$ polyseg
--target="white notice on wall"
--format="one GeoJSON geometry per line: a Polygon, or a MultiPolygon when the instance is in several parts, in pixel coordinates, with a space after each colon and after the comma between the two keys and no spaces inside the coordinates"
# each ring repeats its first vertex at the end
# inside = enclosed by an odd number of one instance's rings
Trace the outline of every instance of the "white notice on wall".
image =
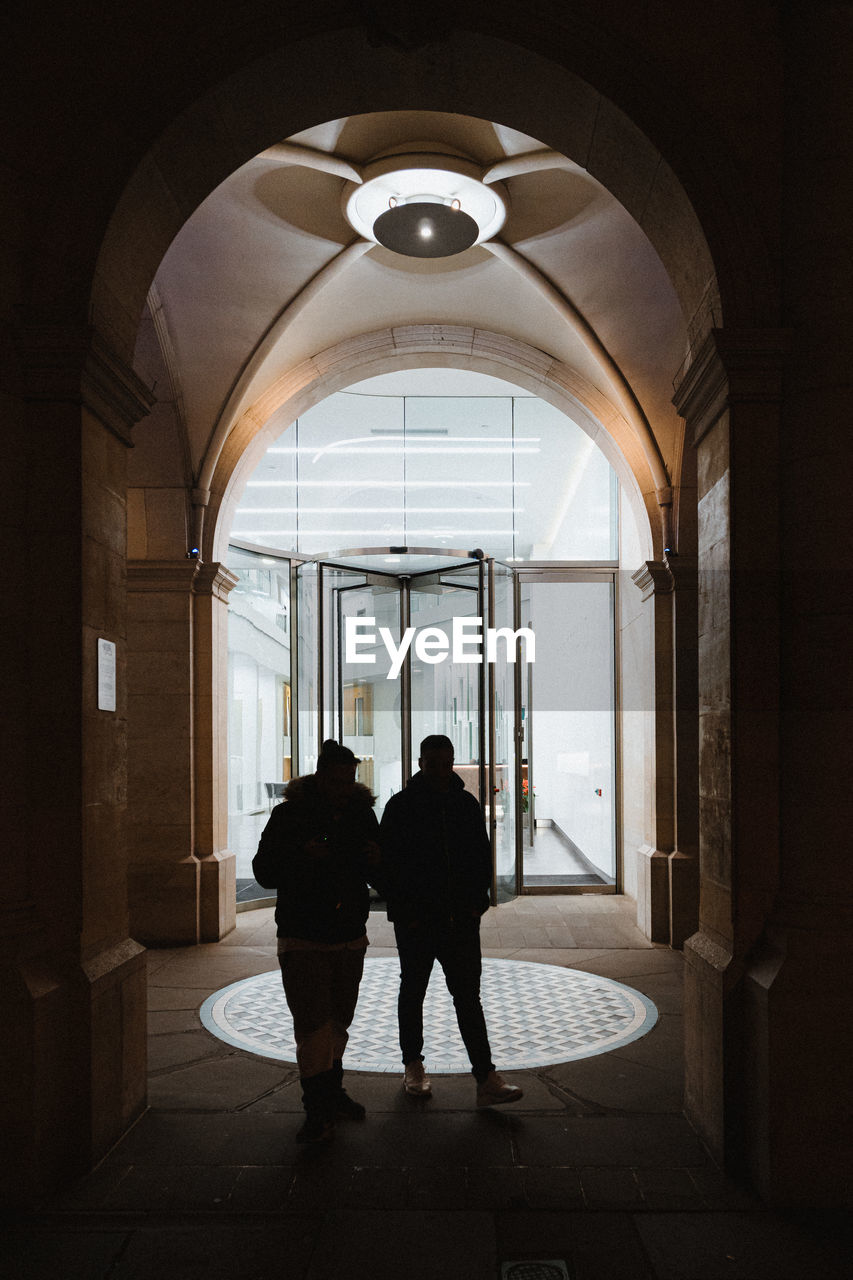
{"type": "Polygon", "coordinates": [[[100,637],[98,642],[98,709],[108,711],[116,711],[116,644],[100,637]]]}

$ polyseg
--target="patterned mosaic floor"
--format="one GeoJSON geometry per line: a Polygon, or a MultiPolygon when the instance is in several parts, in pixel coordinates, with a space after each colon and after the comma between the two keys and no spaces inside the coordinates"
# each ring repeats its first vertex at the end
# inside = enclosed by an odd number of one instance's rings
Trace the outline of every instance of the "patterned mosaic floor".
{"type": "MultiPolygon", "coordinates": [[[[536,1067],[594,1056],[616,1049],[646,1034],[657,1021],[657,1010],[650,1000],[630,987],[596,975],[555,966],[510,960],[484,959],[481,994],[495,1060],[501,1071],[536,1067]]],[[[208,1030],[230,1044],[268,1058],[295,1062],[291,1020],[277,970],[242,980],[213,994],[201,1007],[200,1016],[208,1030]]],[[[380,1072],[400,1070],[396,1008],[399,967],[396,957],[367,960],[347,1052],[347,1069],[380,1072]]],[[[453,1006],[437,965],[429,985],[424,1012],[426,1069],[434,1074],[466,1073],[470,1068],[457,1028],[453,1006]]]]}

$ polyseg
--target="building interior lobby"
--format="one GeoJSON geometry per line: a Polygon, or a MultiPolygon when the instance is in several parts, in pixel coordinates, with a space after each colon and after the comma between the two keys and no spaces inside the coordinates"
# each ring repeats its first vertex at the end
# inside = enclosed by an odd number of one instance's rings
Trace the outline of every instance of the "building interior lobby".
{"type": "Polygon", "coordinates": [[[380,0],[281,5],[255,0],[103,8],[60,2],[11,17],[2,55],[0,375],[7,559],[2,937],[4,1266],[24,1278],[191,1276],[488,1280],[794,1280],[850,1274],[841,1223],[851,1201],[851,611],[848,597],[853,183],[853,8],[836,0],[748,0],[707,7],[619,0],[461,0],[420,10],[380,0]],[[394,1043],[396,950],[380,900],[372,907],[362,1016],[351,1037],[352,1092],[368,1105],[366,1124],[342,1126],[328,1151],[296,1151],[299,1087],[277,973],[272,903],[250,872],[258,836],[291,776],[312,770],[325,737],[348,743],[381,808],[417,767],[418,742],[430,732],[450,736],[464,784],[480,801],[493,849],[492,905],[483,920],[484,996],[506,1072],[526,1089],[518,1107],[476,1112],[445,995],[434,978],[434,1096],[427,1106],[404,1097],[394,1043]],[[475,621],[530,636],[466,657],[455,628],[475,621]]]}

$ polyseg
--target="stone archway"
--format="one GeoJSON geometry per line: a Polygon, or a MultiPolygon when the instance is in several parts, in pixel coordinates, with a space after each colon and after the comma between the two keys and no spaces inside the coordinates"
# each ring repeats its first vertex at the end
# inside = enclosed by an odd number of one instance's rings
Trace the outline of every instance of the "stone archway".
{"type": "Polygon", "coordinates": [[[665,522],[661,509],[661,490],[649,460],[654,442],[642,439],[614,404],[571,367],[512,337],[461,326],[435,324],[384,330],[324,351],[275,381],[263,397],[245,411],[229,433],[217,456],[207,455],[212,478],[201,543],[203,560],[220,561],[225,557],[231,515],[246,478],[271,441],[267,425],[274,413],[291,421],[328,396],[354,382],[386,372],[418,367],[469,368],[511,380],[567,413],[595,441],[613,467],[625,489],[650,559],[663,555],[665,522]]]}
{"type": "MultiPolygon", "coordinates": [[[[94,177],[100,185],[84,228],[71,244],[64,207],[41,224],[25,304],[29,308],[19,349],[27,387],[21,392],[39,425],[44,443],[80,433],[80,399],[84,404],[84,468],[103,492],[101,542],[121,541],[123,516],[105,478],[120,476],[121,465],[99,447],[104,426],[117,440],[144,411],[145,395],[129,371],[139,312],[157,265],[180,224],[234,166],[285,134],[340,113],[412,106],[505,118],[582,161],[633,212],[669,266],[691,333],[691,350],[679,383],[679,405],[701,445],[702,557],[719,586],[706,594],[705,814],[706,836],[702,933],[690,953],[691,1003],[689,1105],[698,1125],[718,1153],[739,1133],[756,1180],[793,1196],[795,1136],[785,1129],[782,1156],[768,1147],[767,1126],[779,1117],[787,1087],[775,1072],[770,1102],[763,1091],[772,1017],[790,1029],[807,998],[806,986],[788,975],[779,1010],[769,998],[787,952],[769,950],[765,935],[779,886],[779,792],[772,765],[779,738],[779,671],[766,655],[778,653],[779,596],[770,588],[757,610],[743,573],[725,581],[732,567],[754,565],[771,576],[779,570],[775,492],[784,336],[779,334],[773,255],[775,181],[767,171],[744,179],[730,152],[742,118],[729,112],[727,127],[715,125],[716,85],[702,110],[681,91],[691,80],[707,84],[706,50],[688,51],[676,79],[673,50],[645,49],[643,32],[627,14],[624,42],[590,16],[587,22],[512,15],[474,4],[465,8],[471,30],[452,32],[436,54],[371,45],[357,26],[294,37],[286,52],[264,50],[261,31],[251,66],[224,65],[192,89],[196,104],[184,110],[177,89],[142,123],[124,151],[100,157],[94,177]],[[760,512],[749,497],[750,478],[767,480],[768,504],[760,512]],[[731,708],[739,703],[758,711],[758,720],[733,727],[731,708]],[[96,336],[90,343],[80,320],[90,299],[96,336]],[[740,621],[737,654],[731,655],[731,616],[740,621]],[[746,1018],[751,1065],[738,1043],[746,1018]],[[131,147],[146,156],[129,177],[131,147]],[[750,813],[732,792],[735,771],[740,796],[750,796],[750,813]],[[498,20],[503,39],[486,34],[498,20]],[[760,944],[758,968],[749,958],[760,944]]],[[[56,932],[63,955],[75,947],[87,991],[128,980],[121,1017],[100,1011],[97,1027],[78,1015],[80,1002],[65,976],[40,1005],[54,1030],[74,1022],[91,1029],[76,1036],[74,1062],[82,1073],[92,1066],[94,1041],[114,1044],[120,1067],[104,1076],[134,1080],[122,1098],[98,1096],[97,1080],[77,1108],[62,1147],[40,1129],[38,1155],[49,1178],[104,1150],[138,1107],[141,1065],[126,1049],[138,1028],[138,969],[122,950],[121,915],[98,889],[114,859],[114,824],[122,800],[102,794],[107,773],[90,749],[80,796],[102,803],[105,820],[74,839],[71,872],[56,855],[66,822],[56,820],[46,864],[60,916],[56,932]],[[60,900],[67,883],[70,915],[60,900]]],[[[87,545],[84,572],[91,590],[75,603],[76,653],[106,618],[122,626],[123,586],[113,563],[87,545]]],[[[62,1114],[61,1094],[72,1095],[74,1075],[64,1070],[44,1092],[40,1115],[62,1114]]],[[[121,751],[121,733],[101,739],[78,711],[79,740],[103,754],[121,751]]],[[[829,1127],[805,1070],[792,1065],[790,1074],[826,1136],[829,1127]]],[[[804,861],[788,864],[789,900],[813,902],[804,861]]],[[[49,524],[33,533],[32,556],[52,553],[49,524]]],[[[728,71],[730,88],[744,90],[755,68],[728,71]]],[[[832,112],[815,79],[812,116],[832,112]]],[[[81,469],[81,457],[66,446],[53,460],[81,469]]],[[[95,679],[89,665],[81,679],[88,699],[95,679]]],[[[35,948],[61,965],[49,939],[35,948]]],[[[89,535],[94,523],[78,510],[74,516],[89,535]]],[[[748,154],[761,153],[758,129],[748,154]]],[[[772,78],[776,53],[762,63],[772,78]]],[[[42,493],[39,518],[49,509],[42,493]]]]}
{"type": "MultiPolygon", "coordinates": [[[[225,562],[232,518],[246,481],[273,439],[267,424],[277,416],[276,439],[283,421],[292,421],[326,397],[368,376],[415,367],[467,368],[511,380],[559,408],[592,438],[616,471],[639,534],[642,564],[629,566],[619,596],[619,651],[632,654],[618,676],[625,706],[620,712],[622,741],[620,772],[624,809],[632,810],[632,820],[621,819],[623,842],[626,891],[638,899],[638,922],[651,940],[679,946],[696,927],[697,856],[684,800],[679,846],[676,842],[676,766],[687,758],[685,745],[676,741],[672,711],[675,692],[672,634],[674,622],[673,571],[663,557],[671,493],[655,484],[659,460],[647,457],[652,445],[608,398],[568,365],[514,338],[471,328],[438,324],[382,330],[322,352],[281,377],[243,414],[210,464],[211,488],[205,493],[203,559],[225,562]]],[[[224,776],[218,787],[218,824],[225,829],[226,789],[224,776]]],[[[223,707],[212,719],[224,719],[224,683],[212,695],[223,707]]],[[[690,600],[690,583],[682,578],[678,584],[684,598],[690,600]]],[[[688,705],[691,694],[688,686],[681,699],[688,705]]]]}

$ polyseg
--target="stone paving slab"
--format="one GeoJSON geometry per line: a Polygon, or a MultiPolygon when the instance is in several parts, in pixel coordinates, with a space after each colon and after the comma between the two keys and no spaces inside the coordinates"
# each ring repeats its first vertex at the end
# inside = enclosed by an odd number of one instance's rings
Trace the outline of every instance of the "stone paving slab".
{"type": "Polygon", "coordinates": [[[495,1280],[497,1262],[492,1215],[484,1212],[464,1211],[448,1214],[391,1210],[384,1212],[363,1211],[359,1213],[341,1211],[330,1213],[305,1280],[339,1280],[343,1276],[361,1275],[376,1280],[495,1280]]]}
{"type": "Polygon", "coordinates": [[[228,1046],[198,1027],[197,1030],[178,1033],[168,1033],[149,1037],[148,1058],[149,1073],[184,1065],[205,1059],[226,1057],[230,1051],[228,1046]]]}
{"type": "MultiPolygon", "coordinates": [[[[153,1076],[149,1082],[149,1106],[159,1109],[182,1109],[220,1111],[246,1107],[294,1077],[296,1071],[285,1064],[275,1064],[250,1058],[243,1054],[232,1053],[212,1061],[205,1061],[153,1076]]],[[[302,1107],[298,1098],[296,1105],[302,1107]]]]}
{"type": "Polygon", "coordinates": [[[170,1277],[182,1280],[280,1280],[284,1277],[306,1277],[317,1245],[318,1224],[314,1216],[306,1215],[283,1224],[268,1224],[260,1231],[255,1224],[214,1224],[153,1227],[132,1233],[124,1252],[110,1273],[109,1280],[151,1280],[170,1277]]]}
{"type": "Polygon", "coordinates": [[[552,1066],[542,1073],[560,1089],[565,1090],[568,1097],[585,1105],[584,1110],[597,1109],[639,1112],[646,1114],[663,1112],[681,1115],[683,1108],[683,1081],[678,1061],[670,1068],[635,1063],[631,1058],[630,1047],[623,1051],[571,1063],[552,1066]]]}
{"type": "Polygon", "coordinates": [[[425,1171],[407,1184],[410,1203],[422,1194],[431,1208],[399,1207],[391,1179],[374,1170],[327,1171],[324,1177],[302,1176],[302,1196],[291,1194],[282,1208],[281,1189],[298,1185],[300,1169],[242,1170],[244,1196],[254,1207],[244,1210],[142,1213],[117,1210],[90,1214],[20,1215],[2,1231],[0,1263],[8,1280],[44,1280],[54,1276],[76,1280],[183,1280],[206,1277],[227,1280],[407,1280],[497,1280],[499,1262],[552,1258],[566,1260],[572,1280],[849,1280],[849,1241],[843,1237],[840,1214],[787,1216],[773,1213],[638,1212],[568,1208],[562,1211],[528,1208],[517,1202],[518,1181],[513,1171],[493,1171],[491,1198],[499,1204],[483,1210],[472,1207],[488,1182],[469,1182],[463,1170],[447,1169],[446,1193],[459,1201],[450,1211],[435,1207],[435,1183],[442,1171],[425,1171]],[[264,1202],[277,1204],[273,1212],[263,1209],[264,1202]]]}
{"type": "Polygon", "coordinates": [[[634,1226],[632,1217],[627,1214],[529,1211],[524,1213],[502,1215],[495,1220],[498,1259],[558,1258],[568,1261],[573,1280],[656,1280],[634,1226]]]}
{"type": "Polygon", "coordinates": [[[590,1166],[632,1167],[636,1166],[685,1168],[708,1165],[708,1157],[687,1121],[682,1116],[664,1115],[652,1116],[527,1117],[514,1121],[513,1140],[519,1162],[528,1165],[549,1165],[574,1168],[590,1166]]]}
{"type": "Polygon", "coordinates": [[[850,1233],[843,1235],[840,1216],[824,1214],[787,1217],[782,1214],[667,1214],[638,1216],[636,1227],[653,1267],[656,1280],[848,1280],[853,1271],[850,1233]]]}

